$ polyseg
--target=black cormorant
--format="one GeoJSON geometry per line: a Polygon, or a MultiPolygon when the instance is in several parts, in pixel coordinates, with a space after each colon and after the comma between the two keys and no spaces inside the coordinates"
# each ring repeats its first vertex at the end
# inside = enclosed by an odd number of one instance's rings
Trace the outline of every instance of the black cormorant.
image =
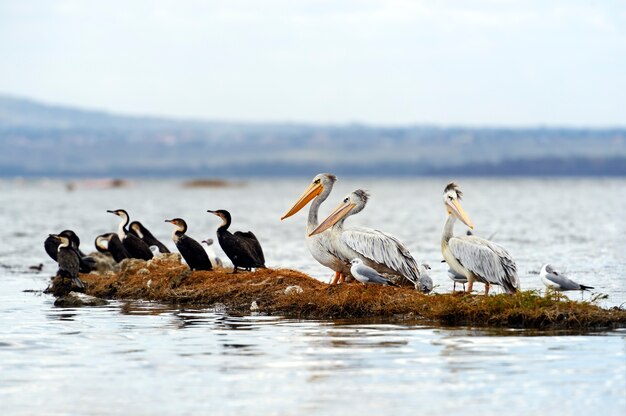
{"type": "MultiPolygon", "coordinates": [[[[65,230],[57,235],[67,237],[70,242],[70,247],[74,249],[79,257],[80,261],[79,265],[81,273],[88,273],[96,268],[95,260],[91,257],[84,254],[80,249],[80,239],[73,230],[65,230]]],[[[55,261],[57,261],[58,247],[61,242],[50,234],[44,242],[44,248],[48,255],[55,261]]]]}
{"type": "Polygon", "coordinates": [[[58,242],[57,255],[57,261],[59,268],[57,272],[57,276],[71,279],[73,285],[80,289],[85,290],[85,285],[79,278],[80,257],[76,249],[72,247],[71,239],[66,235],[55,235],[51,234],[50,237],[58,242]]]}
{"type": "Polygon", "coordinates": [[[221,218],[223,222],[217,230],[218,241],[222,249],[231,261],[234,267],[233,273],[236,273],[238,268],[250,270],[253,268],[265,268],[265,261],[263,252],[260,244],[255,235],[251,232],[242,232],[238,231],[233,234],[228,229],[231,223],[231,216],[229,212],[225,210],[215,210],[217,211],[208,210],[207,212],[211,213],[221,218]]]}
{"type": "Polygon", "coordinates": [[[206,252],[198,242],[185,234],[187,230],[187,224],[182,218],[176,218],[171,220],[165,220],[165,222],[169,222],[177,227],[172,236],[174,242],[178,250],[187,263],[191,270],[212,270],[212,264],[206,252]]]}
{"type": "Polygon", "coordinates": [[[108,233],[96,237],[95,242],[96,249],[101,253],[110,254],[117,264],[126,258],[129,258],[130,256],[126,249],[116,233],[108,233]]]}
{"type": "Polygon", "coordinates": [[[148,260],[153,259],[153,254],[148,245],[141,239],[135,235],[128,232],[127,227],[129,223],[129,217],[127,212],[121,208],[117,210],[109,210],[106,212],[112,213],[122,218],[122,220],[119,225],[118,234],[119,239],[121,240],[130,257],[139,259],[148,260]]]}
{"type": "Polygon", "coordinates": [[[129,226],[129,232],[133,234],[143,240],[149,247],[153,246],[157,246],[159,253],[170,253],[170,251],[164,244],[154,237],[152,233],[142,224],[137,221],[132,221],[129,226]]]}

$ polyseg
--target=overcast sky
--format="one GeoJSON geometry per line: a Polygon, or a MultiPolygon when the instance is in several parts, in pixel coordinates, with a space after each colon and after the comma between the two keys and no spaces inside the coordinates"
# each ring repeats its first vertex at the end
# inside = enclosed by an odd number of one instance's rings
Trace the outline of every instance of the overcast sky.
{"type": "Polygon", "coordinates": [[[330,1],[277,0],[163,1],[17,1],[0,1],[0,92],[53,102],[127,113],[230,120],[327,122],[360,122],[382,124],[433,123],[445,125],[542,125],[587,126],[626,125],[626,4],[622,1],[401,1],[334,0],[330,1]]]}

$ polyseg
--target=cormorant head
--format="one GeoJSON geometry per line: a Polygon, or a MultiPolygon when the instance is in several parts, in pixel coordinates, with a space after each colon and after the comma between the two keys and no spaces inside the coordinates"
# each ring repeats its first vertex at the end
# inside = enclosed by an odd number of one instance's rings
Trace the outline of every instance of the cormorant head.
{"type": "Polygon", "coordinates": [[[111,213],[120,217],[125,218],[129,218],[128,212],[122,209],[118,209],[116,210],[107,210],[108,213],[111,213]]]}
{"type": "Polygon", "coordinates": [[[462,198],[463,194],[456,183],[452,182],[445,187],[443,195],[443,201],[449,215],[453,215],[464,223],[473,230],[474,226],[472,222],[461,206],[460,202],[462,198]]]}
{"type": "Polygon", "coordinates": [[[341,220],[346,218],[347,216],[355,214],[361,211],[365,206],[369,198],[368,192],[362,189],[358,189],[348,194],[343,200],[327,218],[318,225],[309,235],[310,236],[320,233],[331,227],[341,220]]]}
{"type": "Polygon", "coordinates": [[[111,234],[109,233],[110,234],[105,234],[97,236],[94,244],[96,248],[99,252],[108,252],[108,243],[110,239],[111,234]]]}
{"type": "Polygon", "coordinates": [[[283,220],[295,214],[305,206],[312,200],[319,195],[323,193],[326,195],[331,191],[333,186],[337,179],[335,175],[328,173],[320,173],[314,177],[309,186],[289,210],[280,218],[283,220]]]}
{"type": "Polygon", "coordinates": [[[181,218],[176,218],[169,220],[165,220],[165,222],[169,222],[177,227],[177,231],[184,233],[185,233],[187,229],[187,225],[185,221],[181,218]]]}
{"type": "Polygon", "coordinates": [[[71,242],[70,238],[68,236],[59,234],[50,234],[49,236],[51,237],[60,243],[59,248],[63,247],[67,247],[70,246],[71,242]]]}
{"type": "Polygon", "coordinates": [[[140,222],[136,221],[134,221],[129,224],[129,231],[133,234],[140,238],[143,238],[144,230],[143,232],[144,228],[143,226],[140,222]]]}
{"type": "Polygon", "coordinates": [[[74,247],[77,248],[80,246],[80,240],[79,238],[74,231],[70,230],[65,230],[58,234],[64,236],[66,236],[74,247]]]}
{"type": "Polygon", "coordinates": [[[216,211],[211,210],[207,210],[207,212],[211,213],[221,218],[223,222],[223,225],[228,224],[231,222],[231,217],[230,213],[226,210],[221,209],[219,210],[214,210],[216,211]]]}

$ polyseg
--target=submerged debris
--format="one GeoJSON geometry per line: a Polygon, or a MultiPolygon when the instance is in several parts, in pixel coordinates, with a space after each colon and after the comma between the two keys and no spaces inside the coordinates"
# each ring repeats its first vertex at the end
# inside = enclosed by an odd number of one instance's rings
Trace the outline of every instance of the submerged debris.
{"type": "Polygon", "coordinates": [[[87,284],[87,294],[110,299],[131,299],[210,307],[218,304],[234,314],[248,314],[253,308],[257,312],[309,319],[389,317],[424,320],[449,325],[560,329],[593,329],[626,327],[626,310],[618,308],[604,309],[589,302],[557,301],[533,291],[487,296],[460,293],[424,295],[412,288],[348,284],[330,286],[298,271],[282,269],[260,269],[254,272],[234,274],[225,269],[191,272],[187,266],[180,263],[180,256],[168,255],[148,261],[130,259],[121,263],[119,272],[99,275],[93,273],[80,276],[87,284]]]}
{"type": "Polygon", "coordinates": [[[58,298],[55,300],[54,305],[60,307],[70,307],[93,306],[101,306],[109,304],[106,300],[92,296],[77,292],[70,292],[68,294],[58,298]]]}

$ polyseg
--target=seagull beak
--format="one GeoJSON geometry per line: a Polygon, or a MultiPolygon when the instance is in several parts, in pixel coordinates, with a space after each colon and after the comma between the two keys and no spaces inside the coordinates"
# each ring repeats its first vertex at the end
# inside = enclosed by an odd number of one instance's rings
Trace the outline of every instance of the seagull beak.
{"type": "Polygon", "coordinates": [[[331,227],[348,214],[348,213],[357,205],[351,202],[342,202],[320,225],[309,234],[309,237],[320,233],[331,227]]]}
{"type": "Polygon", "coordinates": [[[453,215],[465,224],[472,230],[474,226],[469,216],[465,212],[460,203],[457,199],[447,202],[448,212],[453,215]]]}
{"type": "Polygon", "coordinates": [[[320,194],[323,190],[323,185],[320,183],[311,183],[309,186],[294,204],[287,213],[282,216],[281,221],[293,215],[305,206],[314,198],[320,194]]]}

